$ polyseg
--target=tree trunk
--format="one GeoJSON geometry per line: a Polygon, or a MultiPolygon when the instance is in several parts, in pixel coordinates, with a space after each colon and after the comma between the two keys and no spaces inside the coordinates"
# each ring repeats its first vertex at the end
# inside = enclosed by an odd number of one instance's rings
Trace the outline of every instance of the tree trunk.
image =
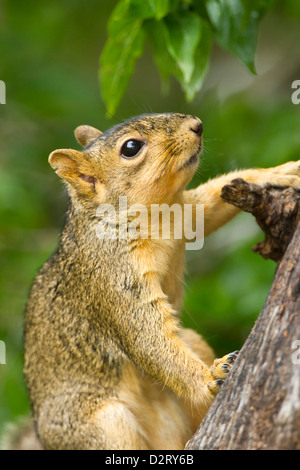
{"type": "Polygon", "coordinates": [[[265,241],[256,245],[254,250],[266,258],[271,258],[279,263],[276,272],[273,284],[260,315],[225,382],[195,435],[187,444],[186,449],[300,449],[300,226],[299,193],[290,188],[283,190],[272,188],[263,189],[256,185],[238,179],[223,188],[222,196],[224,200],[254,214],[258,223],[266,233],[265,241]]]}

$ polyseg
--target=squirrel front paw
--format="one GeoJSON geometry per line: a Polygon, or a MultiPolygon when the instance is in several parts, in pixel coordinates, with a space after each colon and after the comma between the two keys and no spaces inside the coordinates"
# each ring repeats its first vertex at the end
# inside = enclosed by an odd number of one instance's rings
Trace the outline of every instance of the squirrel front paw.
{"type": "Polygon", "coordinates": [[[207,383],[208,388],[213,395],[216,395],[219,390],[232,366],[236,359],[238,355],[239,351],[235,351],[219,359],[215,359],[213,364],[210,368],[210,372],[212,380],[207,383]]]}
{"type": "Polygon", "coordinates": [[[291,187],[297,190],[300,190],[300,160],[296,161],[291,161],[273,168],[267,169],[267,176],[263,186],[270,185],[276,187],[291,187]]]}

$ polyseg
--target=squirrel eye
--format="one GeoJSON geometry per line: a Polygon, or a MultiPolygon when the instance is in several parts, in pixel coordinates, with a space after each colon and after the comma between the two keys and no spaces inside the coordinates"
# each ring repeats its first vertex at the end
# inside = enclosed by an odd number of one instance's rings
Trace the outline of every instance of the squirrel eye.
{"type": "Polygon", "coordinates": [[[127,141],[122,145],[121,150],[121,155],[126,158],[132,158],[136,156],[144,145],[144,142],[134,139],[132,139],[127,141]]]}

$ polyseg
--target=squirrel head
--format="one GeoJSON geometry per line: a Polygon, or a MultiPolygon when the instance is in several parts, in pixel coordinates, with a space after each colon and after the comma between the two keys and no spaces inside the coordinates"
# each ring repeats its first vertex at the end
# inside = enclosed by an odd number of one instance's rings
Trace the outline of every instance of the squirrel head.
{"type": "Polygon", "coordinates": [[[77,127],[75,131],[75,136],[78,142],[84,146],[84,150],[62,149],[56,150],[50,154],[49,161],[56,173],[68,183],[70,195],[72,199],[76,198],[79,202],[96,205],[106,202],[114,204],[120,196],[126,196],[130,203],[139,203],[144,204],[170,202],[183,190],[194,174],[198,165],[198,156],[202,148],[202,123],[197,117],[175,113],[141,115],[115,126],[103,133],[93,127],[85,125],[77,127]]]}

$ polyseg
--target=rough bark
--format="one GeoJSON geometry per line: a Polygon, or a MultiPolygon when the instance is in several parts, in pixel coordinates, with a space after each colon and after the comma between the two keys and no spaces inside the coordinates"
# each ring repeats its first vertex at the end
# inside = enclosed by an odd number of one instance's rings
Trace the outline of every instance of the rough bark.
{"type": "Polygon", "coordinates": [[[186,446],[187,449],[300,449],[300,226],[299,193],[290,188],[283,190],[272,188],[262,188],[239,179],[224,187],[222,195],[223,199],[253,214],[266,234],[265,241],[256,245],[254,251],[279,263],[272,286],[264,306],[231,371],[195,435],[186,446]]]}

